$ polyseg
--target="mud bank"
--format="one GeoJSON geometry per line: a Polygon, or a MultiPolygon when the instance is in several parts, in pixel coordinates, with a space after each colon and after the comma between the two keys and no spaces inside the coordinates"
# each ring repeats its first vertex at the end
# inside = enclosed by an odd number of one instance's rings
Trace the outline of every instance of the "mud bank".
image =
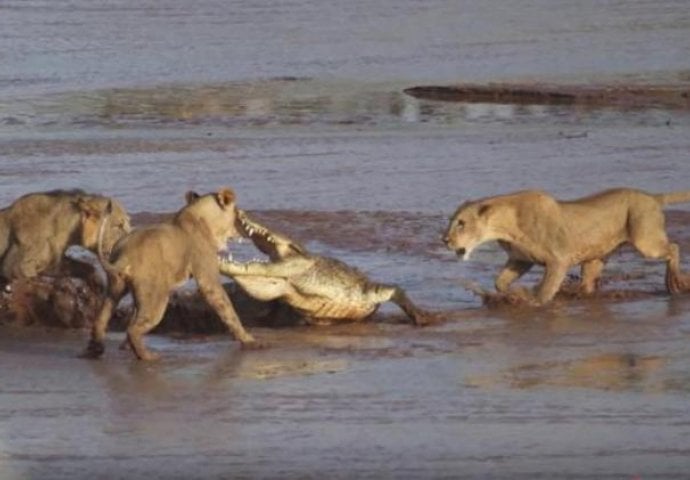
{"type": "Polygon", "coordinates": [[[476,84],[468,84],[441,86],[417,86],[405,89],[404,93],[416,98],[427,100],[459,102],[534,105],[580,105],[590,107],[613,107],[625,109],[644,108],[690,109],[690,86],[685,84],[651,85],[619,84],[599,84],[565,85],[541,83],[491,83],[486,85],[476,84]]]}
{"type": "MultiPolygon", "coordinates": [[[[448,277],[458,262],[441,244],[440,239],[446,220],[443,216],[408,212],[364,212],[346,211],[328,212],[285,210],[250,211],[252,216],[266,225],[326,254],[348,258],[375,257],[379,263],[388,257],[419,266],[426,276],[448,277]],[[429,270],[428,262],[440,262],[445,270],[429,270]]],[[[15,282],[0,294],[0,324],[78,329],[87,328],[97,312],[101,296],[100,292],[79,279],[55,279],[43,278],[15,282]]],[[[575,269],[557,297],[558,302],[577,302],[653,300],[667,296],[659,279],[660,262],[640,267],[641,259],[630,247],[624,247],[612,257],[621,267],[605,270],[600,291],[593,296],[583,297],[577,289],[578,274],[575,269]]],[[[180,335],[221,334],[227,332],[221,321],[191,285],[172,294],[164,319],[154,332],[180,335]]],[[[282,307],[278,302],[264,303],[251,298],[227,278],[225,287],[243,323],[251,327],[287,327],[303,324],[298,315],[288,307],[282,307]]],[[[455,285],[443,287],[447,292],[436,291],[428,284],[423,287],[431,298],[446,298],[459,290],[470,292],[487,307],[502,309],[528,308],[517,298],[495,294],[490,287],[480,287],[478,282],[484,277],[492,278],[498,268],[480,263],[471,265],[478,271],[477,279],[462,273],[453,279],[455,285]]],[[[690,252],[690,211],[671,210],[667,212],[667,230],[686,258],[690,252]]],[[[462,310],[477,312],[476,308],[454,301],[450,299],[436,304],[427,302],[426,308],[440,312],[440,320],[456,318],[462,310]]],[[[109,327],[114,331],[124,331],[132,310],[131,303],[124,299],[109,327]]],[[[135,225],[143,226],[168,218],[171,214],[141,212],[131,216],[135,225]]],[[[385,309],[373,316],[373,321],[387,323],[406,323],[404,316],[397,310],[385,309]]],[[[230,244],[230,250],[246,260],[261,255],[249,244],[230,244]]],[[[374,268],[365,268],[374,278],[381,277],[374,268]]],[[[538,278],[532,275],[525,283],[535,282],[538,278]]],[[[388,278],[389,283],[400,279],[388,278]]]]}

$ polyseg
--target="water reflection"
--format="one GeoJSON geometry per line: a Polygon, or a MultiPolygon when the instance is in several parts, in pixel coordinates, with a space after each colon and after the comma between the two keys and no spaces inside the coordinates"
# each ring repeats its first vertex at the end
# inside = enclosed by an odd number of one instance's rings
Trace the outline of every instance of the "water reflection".
{"type": "Polygon", "coordinates": [[[664,357],[653,355],[641,355],[633,353],[604,353],[573,360],[559,361],[549,361],[542,363],[529,363],[516,366],[496,374],[470,378],[467,383],[473,387],[487,388],[502,386],[518,389],[528,389],[544,387],[573,387],[612,391],[630,391],[663,392],[671,385],[662,377],[668,360],[664,357]]]}
{"type": "Polygon", "coordinates": [[[278,79],[208,85],[185,85],[142,88],[101,90],[84,93],[56,94],[7,103],[0,118],[0,128],[14,129],[29,125],[88,128],[100,127],[188,125],[250,127],[330,125],[353,126],[397,126],[413,123],[456,125],[467,123],[540,123],[546,119],[560,124],[605,123],[617,122],[667,125],[668,121],[690,123],[689,116],[682,111],[647,110],[639,109],[634,111],[590,105],[471,102],[448,102],[405,95],[403,86],[395,84],[313,80],[304,78],[276,78],[278,79]]]}

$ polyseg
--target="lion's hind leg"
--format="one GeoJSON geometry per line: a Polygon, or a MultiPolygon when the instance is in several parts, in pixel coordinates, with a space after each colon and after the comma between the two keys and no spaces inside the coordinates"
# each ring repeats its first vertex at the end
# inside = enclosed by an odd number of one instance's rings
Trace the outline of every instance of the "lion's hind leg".
{"type": "Polygon", "coordinates": [[[149,332],[159,324],[164,314],[168,302],[169,292],[165,289],[153,285],[142,288],[136,288],[134,294],[136,309],[136,314],[127,329],[127,340],[134,353],[138,359],[146,361],[156,360],[160,356],[147,349],[143,341],[143,336],[149,332]]]}
{"type": "Polygon", "coordinates": [[[86,349],[80,356],[83,358],[98,358],[103,355],[105,348],[104,342],[108,324],[112,316],[113,311],[126,291],[126,285],[124,280],[119,276],[109,276],[108,292],[102,303],[99,313],[92,326],[91,337],[86,349]]]}
{"type": "Polygon", "coordinates": [[[583,293],[590,295],[597,291],[600,277],[604,267],[605,263],[602,259],[594,259],[586,261],[581,264],[581,283],[580,287],[583,293]]]}
{"type": "Polygon", "coordinates": [[[4,277],[9,279],[22,278],[33,278],[46,269],[51,265],[51,254],[47,244],[43,242],[35,242],[31,244],[23,245],[14,242],[9,248],[5,254],[2,265],[2,273],[4,277]]]}
{"type": "Polygon", "coordinates": [[[681,272],[680,267],[680,257],[678,245],[674,243],[670,243],[666,234],[664,226],[664,220],[662,215],[656,216],[649,216],[642,222],[637,223],[633,222],[633,227],[631,233],[631,243],[637,249],[640,254],[649,259],[664,259],[667,263],[665,278],[666,287],[669,293],[676,294],[690,290],[690,276],[681,272]]]}
{"type": "Polygon", "coordinates": [[[680,259],[679,248],[677,244],[673,243],[669,245],[669,254],[667,262],[667,267],[665,277],[665,282],[667,290],[672,294],[678,294],[686,291],[690,291],[690,276],[681,272],[680,267],[680,259]]]}

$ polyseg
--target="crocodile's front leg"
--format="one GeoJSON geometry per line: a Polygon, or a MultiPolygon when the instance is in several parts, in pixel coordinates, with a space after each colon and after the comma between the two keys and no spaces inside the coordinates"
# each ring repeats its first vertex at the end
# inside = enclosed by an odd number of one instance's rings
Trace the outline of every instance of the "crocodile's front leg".
{"type": "Polygon", "coordinates": [[[265,263],[261,262],[253,262],[241,263],[232,261],[222,260],[219,264],[220,273],[233,277],[242,276],[256,276],[285,278],[300,275],[313,265],[312,259],[297,257],[285,261],[265,263]]]}

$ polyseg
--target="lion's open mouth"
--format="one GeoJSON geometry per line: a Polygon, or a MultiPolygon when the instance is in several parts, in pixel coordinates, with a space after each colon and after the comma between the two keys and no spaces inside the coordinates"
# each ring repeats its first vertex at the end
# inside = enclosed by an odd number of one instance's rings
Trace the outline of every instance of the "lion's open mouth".
{"type": "Polygon", "coordinates": [[[456,255],[459,257],[464,257],[466,253],[466,249],[464,248],[460,248],[456,249],[456,255]]]}

